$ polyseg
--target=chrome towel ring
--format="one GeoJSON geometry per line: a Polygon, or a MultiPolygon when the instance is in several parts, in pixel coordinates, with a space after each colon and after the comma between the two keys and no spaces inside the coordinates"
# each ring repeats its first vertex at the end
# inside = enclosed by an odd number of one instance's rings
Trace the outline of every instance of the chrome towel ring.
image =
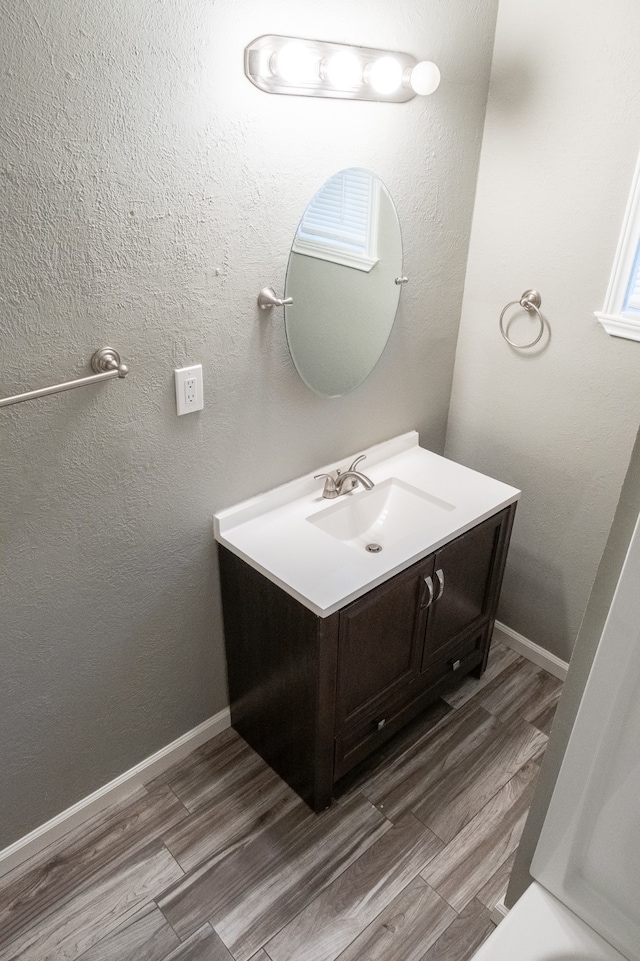
{"type": "Polygon", "coordinates": [[[501,333],[504,339],[513,347],[517,349],[528,349],[534,347],[540,340],[544,332],[544,320],[539,309],[541,305],[541,296],[539,292],[530,288],[524,292],[519,300],[508,303],[501,312],[499,324],[501,333]],[[528,312],[536,314],[540,325],[540,331],[534,340],[527,344],[518,344],[511,340],[506,333],[503,321],[505,314],[510,307],[517,304],[523,308],[528,312]]]}

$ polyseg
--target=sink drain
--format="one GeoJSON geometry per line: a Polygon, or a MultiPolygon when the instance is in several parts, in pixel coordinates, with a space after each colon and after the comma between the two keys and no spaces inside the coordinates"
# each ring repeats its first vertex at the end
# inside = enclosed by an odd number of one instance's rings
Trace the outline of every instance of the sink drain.
{"type": "Polygon", "coordinates": [[[377,553],[382,551],[382,546],[376,543],[373,543],[366,545],[366,551],[372,553],[377,553]]]}

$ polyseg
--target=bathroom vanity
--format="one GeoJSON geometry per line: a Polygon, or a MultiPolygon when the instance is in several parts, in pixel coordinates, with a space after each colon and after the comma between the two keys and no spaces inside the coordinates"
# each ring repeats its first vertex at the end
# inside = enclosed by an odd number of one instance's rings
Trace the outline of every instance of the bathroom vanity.
{"type": "MultiPolygon", "coordinates": [[[[448,688],[472,671],[479,677],[486,664],[517,499],[517,490],[418,447],[414,432],[370,448],[360,468],[375,485],[371,490],[357,489],[330,501],[322,498],[322,482],[309,475],[216,514],[232,726],[316,811],[330,804],[336,782],[448,688]]],[[[347,459],[321,470],[329,474],[346,466],[347,459]]]]}

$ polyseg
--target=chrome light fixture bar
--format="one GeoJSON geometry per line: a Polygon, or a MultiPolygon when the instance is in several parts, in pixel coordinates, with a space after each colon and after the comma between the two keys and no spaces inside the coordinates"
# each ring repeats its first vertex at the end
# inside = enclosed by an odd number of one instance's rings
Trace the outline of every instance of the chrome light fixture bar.
{"type": "Polygon", "coordinates": [[[418,62],[410,54],[321,41],[271,35],[266,35],[258,38],[245,48],[245,74],[254,85],[267,93],[373,101],[406,102],[418,94],[426,95],[434,92],[440,82],[440,71],[434,63],[428,61],[418,62]]]}

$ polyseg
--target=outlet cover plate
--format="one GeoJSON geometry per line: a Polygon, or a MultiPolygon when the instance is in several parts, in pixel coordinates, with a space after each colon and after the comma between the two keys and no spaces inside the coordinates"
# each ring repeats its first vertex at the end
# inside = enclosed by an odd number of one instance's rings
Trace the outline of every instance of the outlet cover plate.
{"type": "Polygon", "coordinates": [[[178,416],[198,411],[203,409],[203,384],[202,365],[198,364],[174,370],[177,412],[178,416]]]}

